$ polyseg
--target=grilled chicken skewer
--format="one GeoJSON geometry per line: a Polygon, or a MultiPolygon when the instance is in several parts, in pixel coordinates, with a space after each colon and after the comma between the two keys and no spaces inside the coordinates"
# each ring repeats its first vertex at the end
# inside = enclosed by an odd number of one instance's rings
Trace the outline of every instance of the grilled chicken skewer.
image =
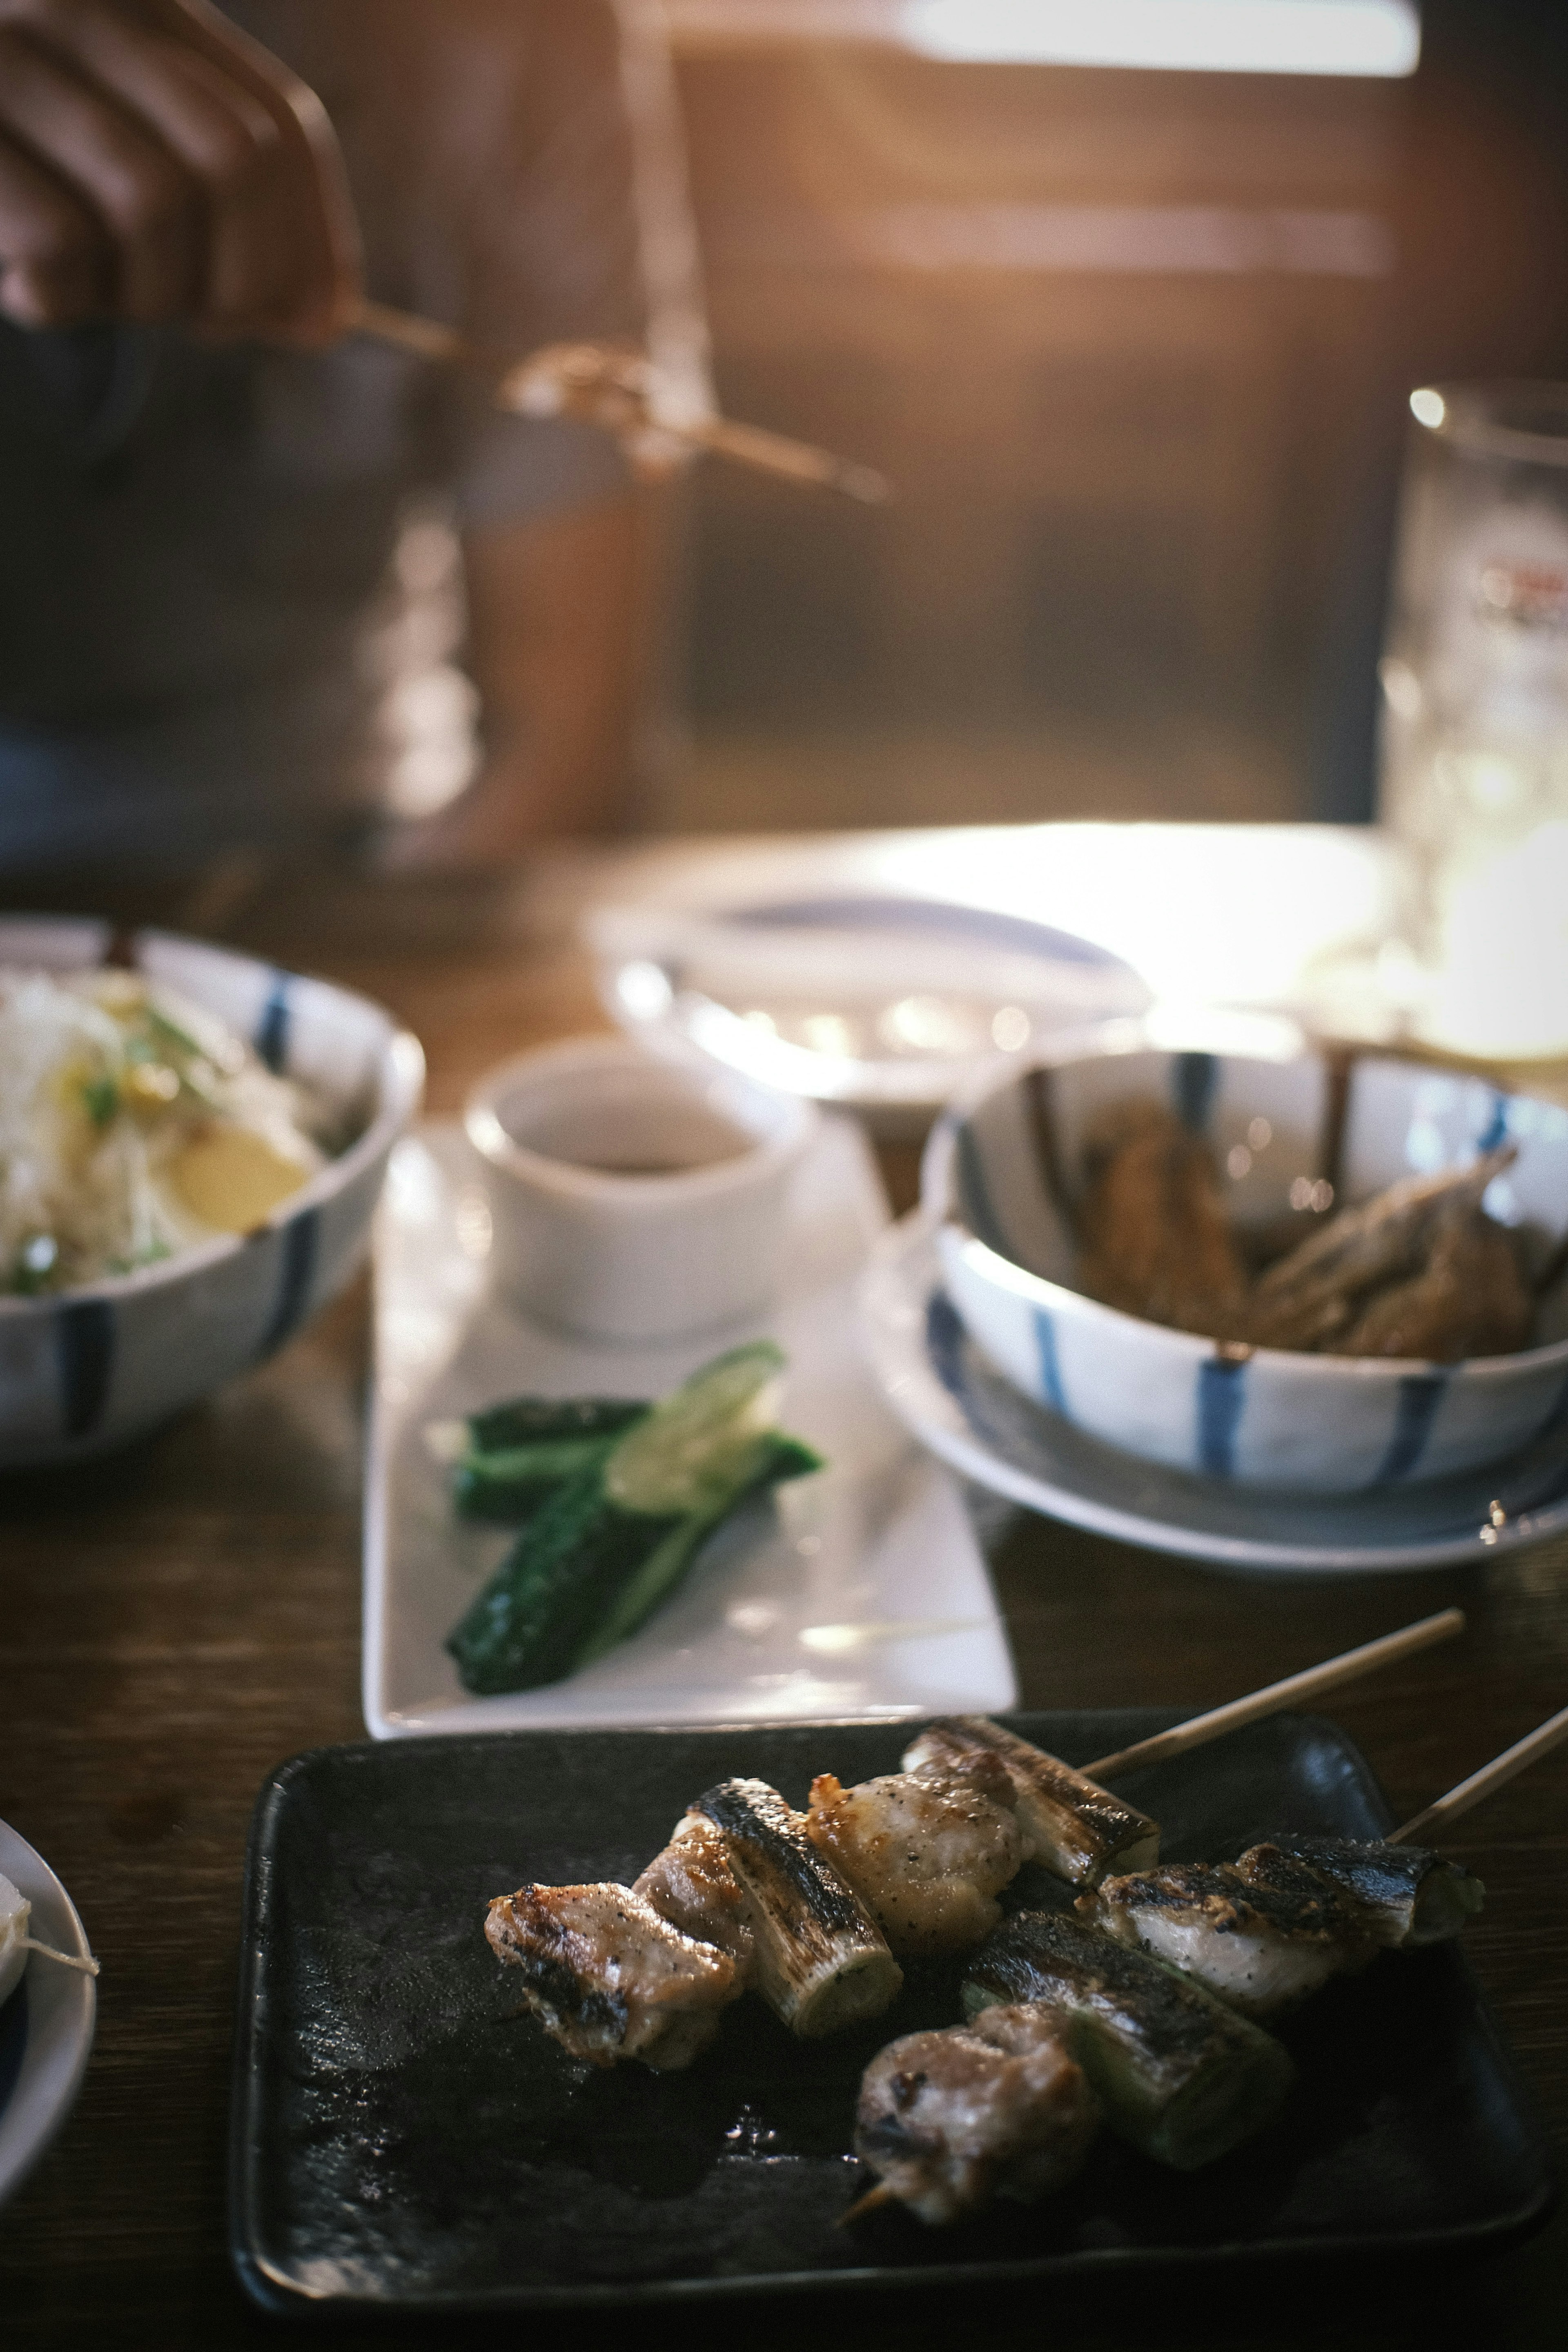
{"type": "Polygon", "coordinates": [[[1464,1612],[1452,1608],[1401,1629],[1075,1770],[984,1717],[939,1718],[915,1738],[901,1758],[906,1774],[975,1773],[989,1757],[1004,1766],[1011,1780],[1025,1842],[1024,1859],[1037,1861],[1068,1884],[1092,1889],[1106,1874],[1151,1869],[1158,1860],[1160,1825],[1102,1786],[1112,1775],[1188,1752],[1241,1726],[1327,1692],[1465,1630],[1464,1612]]]}
{"type": "Polygon", "coordinates": [[[818,1775],[812,1784],[805,1834],[860,1897],[897,1956],[963,1950],[982,1941],[1002,1916],[995,1896],[1013,1879],[1024,1858],[1025,1843],[1013,1780],[994,1753],[980,1748],[949,1768],[935,1763],[871,1780],[846,1790],[831,1774],[818,1775]]]}
{"type": "Polygon", "coordinates": [[[696,1800],[691,1811],[712,1824],[722,1835],[726,1860],[742,1894],[743,1918],[754,1938],[752,1983],[786,2025],[800,2037],[813,2040],[879,2013],[897,1997],[903,1975],[868,1908],[806,1833],[805,1818],[792,1810],[775,1789],[757,1779],[737,1779],[722,1782],[696,1800]]]}
{"type": "Polygon", "coordinates": [[[992,2004],[1026,2004],[1049,2011],[1100,2098],[1111,2128],[1147,2155],[1178,2169],[1192,2169],[1215,2160],[1268,2122],[1295,2078],[1292,2062],[1279,2042],[1181,1973],[1141,1950],[1129,1949],[1069,1914],[1024,1911],[1006,1921],[968,1967],[963,1990],[964,2013],[971,2021],[992,2013],[992,2004]]]}
{"type": "Polygon", "coordinates": [[[950,2223],[999,2195],[1032,2202],[1065,2185],[1080,2168],[1100,2124],[1100,2107],[1084,2073],[1069,2053],[1059,2021],[1044,2010],[1005,2006],[989,2009],[971,2025],[914,2033],[893,2042],[875,2058],[864,2074],[857,2110],[855,2152],[880,2176],[879,2184],[843,2217],[847,2222],[879,2205],[900,2200],[927,2224],[950,2223]]]}
{"type": "Polygon", "coordinates": [[[746,1899],[730,1864],[723,1833],[703,1814],[689,1811],[677,1825],[670,1841],[636,1879],[633,1889],[674,1927],[728,1954],[735,1962],[743,1980],[749,1981],[755,1952],[755,1937],[748,1921],[746,1899]]]}
{"type": "Polygon", "coordinates": [[[571,2054],[603,2068],[634,2056],[656,2070],[684,2068],[715,2037],[722,2011],[743,1990],[744,1975],[732,1957],[673,1927],[644,1898],[618,1884],[567,1886],[528,1885],[490,1904],[485,1935],[500,1958],[523,1972],[525,2003],[571,2054]]]}
{"type": "Polygon", "coordinates": [[[1122,1945],[1149,1952],[1191,1977],[1247,2017],[1266,2017],[1295,2005],[1336,1975],[1362,1968],[1372,1958],[1378,1945],[1359,1908],[1331,1882],[1268,1846],[1254,1849],[1236,1864],[1168,1864],[1154,1870],[1110,1879],[1077,1903],[1080,1915],[1122,1945]]]}
{"type": "Polygon", "coordinates": [[[1233,1865],[1176,1864],[1109,1880],[1077,1903],[1078,1910],[1122,1943],[1151,1951],[1190,1974],[1246,2013],[1262,2016],[1293,2005],[1333,1975],[1359,1970],[1382,1948],[1414,1948],[1454,1937],[1484,1904],[1484,1885],[1461,1865],[1409,1843],[1411,1833],[1455,1818],[1568,1738],[1566,1708],[1381,1842],[1287,1836],[1252,1847],[1233,1865]]]}
{"type": "Polygon", "coordinates": [[[1024,1843],[1023,1859],[1037,1860],[1069,1884],[1091,1887],[1112,1867],[1135,1870],[1152,1865],[1159,1854],[1159,1824],[1058,1760],[983,1717],[941,1717],[927,1727],[904,1751],[902,1761],[906,1773],[973,1774],[989,1758],[1002,1764],[1012,1785],[1024,1843]]]}

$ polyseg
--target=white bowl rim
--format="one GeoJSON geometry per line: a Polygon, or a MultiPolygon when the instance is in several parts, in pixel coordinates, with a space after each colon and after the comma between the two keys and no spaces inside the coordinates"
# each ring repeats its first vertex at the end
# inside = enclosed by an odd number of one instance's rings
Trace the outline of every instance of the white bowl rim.
{"type": "MultiPolygon", "coordinates": [[[[374,1118],[355,1140],[246,1234],[219,1234],[147,1266],[62,1289],[26,1296],[0,1295],[0,1319],[44,1318],[73,1305],[93,1301],[116,1302],[153,1291],[235,1257],[265,1234],[281,1229],[347,1188],[401,1133],[422,1091],[426,1066],[423,1049],[416,1036],[374,1000],[335,982],[288,971],[286,980],[305,980],[369,1012],[386,1024],[386,1034],[377,1052],[377,1107],[374,1118]]],[[[265,961],[246,951],[152,926],[139,928],[133,936],[174,940],[253,964],[265,961]]],[[[84,929],[95,919],[84,917],[26,918],[84,929]]]]}
{"type": "MultiPolygon", "coordinates": [[[[1261,1368],[1279,1378],[1310,1382],[1352,1378],[1362,1382],[1384,1383],[1432,1371],[1435,1359],[1352,1358],[1257,1346],[1235,1347],[1131,1315],[1024,1267],[986,1244],[953,1212],[951,1168],[959,1129],[985,1102],[1038,1068],[1059,1068],[1099,1058],[1108,1050],[1095,1042],[1107,1025],[1124,1038],[1128,1024],[1120,1021],[1055,1039],[1047,1049],[1004,1073],[984,1075],[950,1104],[931,1131],[922,1160],[921,1204],[939,1232],[961,1237],[967,1255],[979,1255],[981,1277],[1031,1302],[1084,1322],[1139,1332],[1151,1348],[1169,1348],[1180,1360],[1194,1364],[1221,1357],[1261,1368]]],[[[1506,1381],[1521,1374],[1568,1367],[1567,1339],[1508,1354],[1460,1359],[1439,1368],[1449,1374],[1464,1373],[1467,1383],[1506,1381]]],[[[1372,1045],[1361,1058],[1400,1062],[1401,1055],[1372,1045]]],[[[1172,1051],[1166,1044],[1150,1041],[1148,1050],[1172,1051]]],[[[1303,1039],[1307,1056],[1315,1051],[1312,1039],[1303,1039]]],[[[1499,1090],[1531,1101],[1515,1087],[1499,1090]]],[[[1412,1059],[1406,1067],[1426,1066],[1412,1059]]]]}
{"type": "Polygon", "coordinates": [[[529,1049],[493,1068],[474,1084],[465,1102],[463,1123],[470,1143],[491,1169],[523,1186],[635,1217],[657,1216],[671,1207],[752,1188],[794,1164],[811,1139],[820,1118],[814,1101],[785,1093],[747,1075],[715,1065],[711,1071],[676,1064],[624,1035],[593,1034],[529,1049]],[[723,1083],[740,1086],[779,1108],[783,1130],[721,1161],[658,1175],[610,1172],[554,1159],[518,1142],[500,1119],[495,1099],[519,1075],[543,1076],[617,1067],[654,1076],[694,1097],[723,1083]]]}

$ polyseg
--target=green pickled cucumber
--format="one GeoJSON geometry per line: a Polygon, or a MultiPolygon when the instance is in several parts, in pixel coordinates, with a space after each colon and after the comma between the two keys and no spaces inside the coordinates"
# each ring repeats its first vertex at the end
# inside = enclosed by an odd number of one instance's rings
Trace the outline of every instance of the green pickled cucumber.
{"type": "Polygon", "coordinates": [[[634,1633],[679,1587],[703,1542],[750,1495],[822,1466],[812,1450],[766,1424],[784,1358],[766,1342],[732,1351],[703,1369],[545,1496],[503,1560],[447,1640],[466,1688],[483,1695],[535,1687],[562,1679],[634,1633]]]}

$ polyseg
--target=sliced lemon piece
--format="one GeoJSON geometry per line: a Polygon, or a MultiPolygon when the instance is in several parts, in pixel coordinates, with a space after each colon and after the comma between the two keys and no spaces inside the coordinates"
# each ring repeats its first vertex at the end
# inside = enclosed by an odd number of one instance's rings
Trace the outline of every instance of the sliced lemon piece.
{"type": "Polygon", "coordinates": [[[180,1200],[201,1221],[216,1230],[237,1234],[250,1231],[306,1182],[310,1171],[297,1160],[285,1157],[263,1138],[246,1129],[215,1126],[205,1128],[183,1147],[169,1167],[169,1182],[180,1200]]]}

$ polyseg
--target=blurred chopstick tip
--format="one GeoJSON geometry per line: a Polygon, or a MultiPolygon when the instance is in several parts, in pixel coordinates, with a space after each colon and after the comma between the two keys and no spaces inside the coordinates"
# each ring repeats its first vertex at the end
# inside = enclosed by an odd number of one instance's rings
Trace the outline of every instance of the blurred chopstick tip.
{"type": "Polygon", "coordinates": [[[843,461],[833,477],[833,485],[854,499],[868,504],[884,504],[892,500],[896,494],[894,486],[887,477],[872,467],[843,461]]]}

